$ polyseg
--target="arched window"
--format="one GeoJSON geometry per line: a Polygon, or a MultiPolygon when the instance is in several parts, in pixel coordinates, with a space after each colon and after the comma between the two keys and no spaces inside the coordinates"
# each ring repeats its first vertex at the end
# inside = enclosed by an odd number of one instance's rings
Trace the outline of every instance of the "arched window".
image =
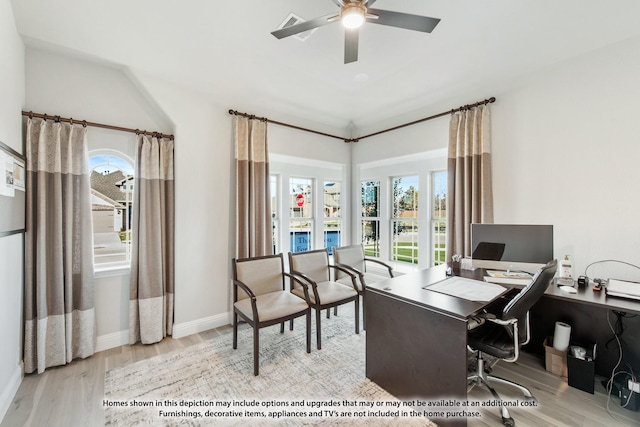
{"type": "Polygon", "coordinates": [[[133,207],[134,171],[133,161],[126,155],[115,150],[97,150],[90,152],[89,167],[91,172],[92,210],[94,246],[94,262],[97,267],[103,267],[129,265],[131,248],[131,215],[133,207]]]}

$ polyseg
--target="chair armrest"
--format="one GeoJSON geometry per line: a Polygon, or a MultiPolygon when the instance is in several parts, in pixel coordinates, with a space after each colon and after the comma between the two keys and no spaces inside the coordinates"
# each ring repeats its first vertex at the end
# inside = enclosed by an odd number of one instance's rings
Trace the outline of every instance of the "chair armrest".
{"type": "Polygon", "coordinates": [[[510,329],[513,340],[514,351],[514,355],[512,358],[502,359],[507,362],[514,362],[518,359],[519,355],[519,351],[521,344],[519,341],[518,318],[503,319],[499,319],[494,317],[486,317],[487,321],[503,326],[508,329],[510,329]]]}
{"type": "Polygon", "coordinates": [[[365,273],[361,272],[357,269],[349,265],[340,263],[334,263],[335,266],[338,267],[349,270],[351,272],[356,275],[361,276],[365,275],[363,274],[365,273]]]}
{"type": "MultiPolygon", "coordinates": [[[[257,308],[257,300],[255,295],[247,285],[240,281],[234,278],[233,282],[235,286],[240,288],[249,296],[251,303],[252,310],[253,316],[253,320],[257,325],[259,322],[259,316],[257,308]]],[[[237,292],[234,296],[234,302],[237,302],[237,292]]]]}
{"type": "MultiPolygon", "coordinates": [[[[293,278],[299,283],[303,283],[298,279],[303,279],[311,285],[316,303],[320,303],[319,295],[317,289],[317,283],[311,278],[307,275],[301,272],[297,271],[292,271],[288,275],[293,278]]],[[[310,305],[310,299],[308,298],[307,301],[310,305]]],[[[308,297],[308,291],[304,295],[308,297]]]]}
{"type": "Polygon", "coordinates": [[[310,301],[308,290],[308,284],[300,280],[296,275],[284,272],[282,274],[288,277],[293,281],[297,282],[298,283],[302,286],[305,296],[305,300],[306,300],[308,304],[310,301]]]}
{"type": "Polygon", "coordinates": [[[393,274],[393,267],[387,264],[382,261],[365,257],[364,260],[366,261],[375,263],[385,267],[385,268],[387,268],[390,277],[394,277],[393,274]]]}
{"type": "Polygon", "coordinates": [[[234,285],[241,288],[251,299],[251,300],[255,302],[256,298],[255,294],[252,291],[247,285],[240,281],[236,279],[233,280],[234,285]]]}
{"type": "Polygon", "coordinates": [[[343,267],[340,265],[329,265],[330,268],[341,271],[346,274],[350,276],[351,278],[353,288],[358,292],[358,288],[356,283],[355,281],[356,275],[351,270],[351,269],[343,267]]]}

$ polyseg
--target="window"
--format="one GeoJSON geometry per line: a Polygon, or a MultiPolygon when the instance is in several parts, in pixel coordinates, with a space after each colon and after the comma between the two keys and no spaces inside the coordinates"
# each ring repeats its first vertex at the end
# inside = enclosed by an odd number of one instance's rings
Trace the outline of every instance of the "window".
{"type": "Polygon", "coordinates": [[[380,181],[363,181],[361,184],[361,237],[366,256],[380,257],[380,237],[379,233],[380,217],[380,181]]]}
{"type": "Polygon", "coordinates": [[[418,176],[401,177],[392,178],[393,200],[391,225],[392,241],[392,260],[407,262],[414,264],[418,264],[418,176]]]}
{"type": "Polygon", "coordinates": [[[432,172],[432,201],[431,224],[431,239],[433,247],[431,265],[434,266],[440,265],[446,261],[446,238],[447,212],[446,208],[447,186],[447,171],[432,172]]]}
{"type": "Polygon", "coordinates": [[[270,175],[270,201],[271,207],[272,229],[272,242],[273,254],[276,254],[280,252],[279,235],[279,218],[278,214],[279,208],[278,199],[278,176],[274,175],[270,175]]]}
{"type": "Polygon", "coordinates": [[[92,211],[94,246],[94,264],[99,267],[126,265],[130,264],[131,248],[131,223],[133,204],[134,179],[133,162],[120,152],[103,150],[90,153],[89,165],[91,172],[92,211]]]}
{"type": "Polygon", "coordinates": [[[308,178],[290,178],[290,185],[289,203],[290,231],[290,248],[291,252],[299,252],[311,250],[313,246],[313,221],[314,217],[313,210],[313,200],[312,198],[313,180],[308,178]]]}
{"type": "Polygon", "coordinates": [[[328,249],[330,254],[332,253],[332,247],[340,247],[341,223],[341,183],[334,181],[324,181],[324,247],[328,249]]]}

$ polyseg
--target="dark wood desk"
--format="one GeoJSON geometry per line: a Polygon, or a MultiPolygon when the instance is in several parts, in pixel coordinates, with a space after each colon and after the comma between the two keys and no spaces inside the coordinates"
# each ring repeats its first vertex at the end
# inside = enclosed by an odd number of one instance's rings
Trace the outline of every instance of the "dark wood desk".
{"type": "MultiPolygon", "coordinates": [[[[422,288],[446,278],[446,266],[443,265],[383,281],[370,286],[366,289],[366,376],[398,398],[408,401],[414,399],[429,400],[452,399],[461,401],[466,400],[467,352],[466,346],[468,318],[489,304],[470,301],[422,288]]],[[[613,336],[606,319],[612,310],[640,314],[640,302],[605,296],[604,291],[594,292],[590,289],[580,289],[577,294],[567,294],[551,284],[545,295],[531,310],[532,340],[525,350],[544,354],[543,342],[545,337],[553,334],[556,321],[564,321],[572,325],[572,339],[584,342],[598,342],[596,372],[608,376],[618,357],[617,344],[606,349],[606,342],[613,336]]],[[[630,361],[635,369],[640,368],[640,316],[624,319],[628,330],[624,335],[625,359],[630,361]]],[[[483,270],[469,271],[454,271],[460,276],[482,280],[484,274],[483,270]]],[[[434,419],[439,425],[466,425],[466,419],[434,419]]],[[[502,285],[510,289],[519,287],[502,285]]]]}
{"type": "MultiPolygon", "coordinates": [[[[407,401],[415,399],[437,401],[441,399],[452,399],[459,402],[466,401],[467,389],[467,321],[469,317],[483,308],[487,303],[474,302],[422,288],[447,278],[445,265],[386,280],[367,287],[365,300],[366,306],[366,376],[398,398],[407,401]]],[[[441,425],[466,425],[466,418],[429,418],[441,425]]],[[[419,407],[415,409],[446,411],[468,409],[444,407],[440,408],[419,407]]]]}

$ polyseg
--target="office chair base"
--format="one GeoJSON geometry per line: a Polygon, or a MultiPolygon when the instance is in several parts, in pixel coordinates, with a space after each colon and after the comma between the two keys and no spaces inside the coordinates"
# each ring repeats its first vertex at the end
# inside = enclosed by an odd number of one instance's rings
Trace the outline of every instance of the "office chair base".
{"type": "MultiPolygon", "coordinates": [[[[478,352],[478,355],[476,359],[476,371],[473,375],[469,375],[467,379],[469,384],[467,390],[469,391],[476,385],[484,385],[491,393],[496,400],[502,402],[502,399],[490,383],[490,382],[508,385],[515,387],[523,393],[526,401],[530,401],[535,402],[536,400],[529,390],[529,389],[521,385],[502,378],[487,374],[485,370],[485,361],[482,356],[482,353],[478,352]]],[[[508,409],[504,406],[500,405],[500,411],[503,425],[509,427],[515,426],[515,421],[510,415],[508,409]]]]}

